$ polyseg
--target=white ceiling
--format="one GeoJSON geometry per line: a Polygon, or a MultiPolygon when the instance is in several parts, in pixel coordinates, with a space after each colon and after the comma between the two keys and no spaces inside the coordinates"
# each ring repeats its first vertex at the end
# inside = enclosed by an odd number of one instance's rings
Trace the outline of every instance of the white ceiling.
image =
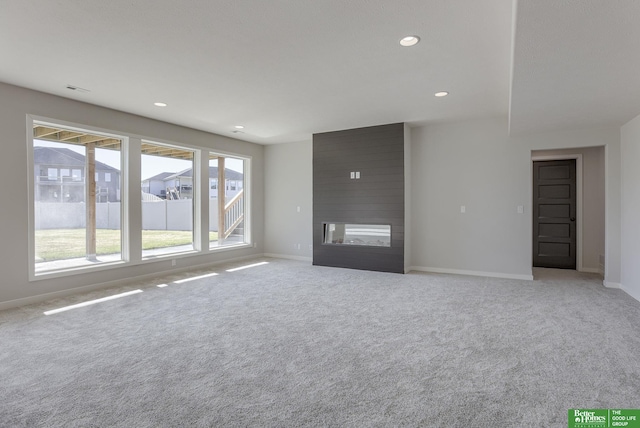
{"type": "Polygon", "coordinates": [[[517,5],[516,32],[514,37],[511,0],[211,0],[99,0],[0,0],[0,81],[262,144],[308,140],[312,133],[397,122],[421,124],[510,114],[512,132],[620,123],[640,113],[639,54],[640,30],[631,23],[640,16],[639,0],[520,0],[517,5]],[[423,40],[413,48],[403,48],[397,42],[407,34],[418,34],[423,40]],[[68,84],[91,90],[85,94],[65,89],[68,84]],[[436,98],[432,95],[441,89],[451,92],[447,98],[436,98]],[[245,125],[243,134],[233,134],[234,125],[245,125]],[[165,109],[152,106],[157,100],[170,104],[165,109]]]}
{"type": "Polygon", "coordinates": [[[640,113],[640,0],[518,0],[517,5],[517,14],[514,49],[510,118],[510,128],[512,135],[535,131],[622,125],[640,113]]]}

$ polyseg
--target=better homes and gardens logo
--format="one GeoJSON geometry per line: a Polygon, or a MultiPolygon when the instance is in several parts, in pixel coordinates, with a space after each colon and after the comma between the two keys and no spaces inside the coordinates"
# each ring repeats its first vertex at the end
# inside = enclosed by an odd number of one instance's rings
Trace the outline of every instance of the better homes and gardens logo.
{"type": "Polygon", "coordinates": [[[636,428],[640,428],[640,409],[570,409],[568,412],[568,428],[610,428],[615,427],[636,428]]]}
{"type": "Polygon", "coordinates": [[[578,428],[608,428],[608,410],[604,409],[580,410],[582,409],[571,409],[569,412],[569,427],[578,428]],[[570,423],[573,422],[573,425],[570,423]]]}

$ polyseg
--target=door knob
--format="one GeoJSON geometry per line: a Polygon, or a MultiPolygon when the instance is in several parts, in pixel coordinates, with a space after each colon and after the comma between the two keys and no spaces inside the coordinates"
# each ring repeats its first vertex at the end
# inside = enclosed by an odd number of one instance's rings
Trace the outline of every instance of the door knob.
{"type": "Polygon", "coordinates": [[[575,217],[571,217],[570,220],[571,222],[572,220],[572,222],[576,220],[576,218],[575,217]]]}

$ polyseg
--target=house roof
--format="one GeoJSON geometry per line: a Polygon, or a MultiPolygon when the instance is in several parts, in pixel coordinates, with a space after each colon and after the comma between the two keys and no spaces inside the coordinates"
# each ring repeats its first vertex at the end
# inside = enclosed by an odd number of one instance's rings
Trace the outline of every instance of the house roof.
{"type": "Polygon", "coordinates": [[[3,55],[0,81],[252,142],[267,144],[309,140],[313,133],[400,122],[416,125],[491,116],[509,116],[511,131],[528,132],[557,128],[618,125],[640,113],[640,24],[640,2],[633,0],[602,1],[598,0],[450,0],[345,0],[268,2],[194,1],[188,8],[172,0],[157,0],[151,14],[145,2],[84,2],[82,8],[73,7],[70,0],[7,1],[0,16],[0,41],[17,40],[21,43],[1,42],[3,55]],[[413,47],[403,47],[397,42],[406,35],[419,35],[422,41],[413,47]],[[135,64],[130,67],[91,67],[87,64],[102,64],[108,57],[110,64],[135,64]],[[75,54],[60,62],[59,55],[70,46],[75,54]],[[89,91],[72,91],[59,82],[71,83],[89,91]],[[170,107],[159,110],[152,102],[167,101],[170,107]],[[435,91],[450,91],[449,97],[435,98],[435,91]],[[110,32],[88,30],[108,27],[110,32]],[[245,125],[240,133],[233,126],[245,125]]]}
{"type": "MultiPolygon", "coordinates": [[[[190,168],[181,171],[176,173],[161,173],[170,175],[165,176],[163,180],[173,179],[179,177],[192,177],[194,171],[190,168]]],[[[225,168],[225,176],[227,180],[243,180],[243,173],[233,170],[225,168]]],[[[209,178],[217,178],[218,172],[218,167],[209,166],[209,178]]]]}
{"type": "MultiPolygon", "coordinates": [[[[84,168],[85,164],[85,156],[72,150],[66,148],[44,147],[36,146],[34,149],[34,165],[47,165],[71,168],[75,167],[84,168]]],[[[119,170],[96,160],[96,170],[105,171],[113,171],[119,173],[119,170]]]]}
{"type": "Polygon", "coordinates": [[[148,178],[142,181],[163,181],[168,177],[174,174],[175,173],[167,172],[163,172],[148,178]]]}

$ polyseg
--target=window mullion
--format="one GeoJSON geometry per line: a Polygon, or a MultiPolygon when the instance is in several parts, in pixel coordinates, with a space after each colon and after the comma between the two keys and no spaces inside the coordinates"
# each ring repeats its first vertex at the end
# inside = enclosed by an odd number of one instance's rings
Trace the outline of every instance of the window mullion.
{"type": "Polygon", "coordinates": [[[127,193],[123,195],[123,224],[124,246],[123,251],[126,260],[133,262],[139,262],[142,258],[142,239],[141,235],[142,225],[142,213],[141,190],[140,186],[141,180],[141,138],[131,137],[130,136],[127,149],[123,151],[123,162],[126,181],[124,187],[127,193]]]}
{"type": "Polygon", "coordinates": [[[194,197],[196,200],[196,206],[194,218],[194,230],[197,237],[196,242],[196,249],[200,251],[205,251],[209,249],[209,176],[208,172],[209,168],[209,162],[208,157],[201,151],[196,151],[196,174],[194,177],[194,197]]]}

